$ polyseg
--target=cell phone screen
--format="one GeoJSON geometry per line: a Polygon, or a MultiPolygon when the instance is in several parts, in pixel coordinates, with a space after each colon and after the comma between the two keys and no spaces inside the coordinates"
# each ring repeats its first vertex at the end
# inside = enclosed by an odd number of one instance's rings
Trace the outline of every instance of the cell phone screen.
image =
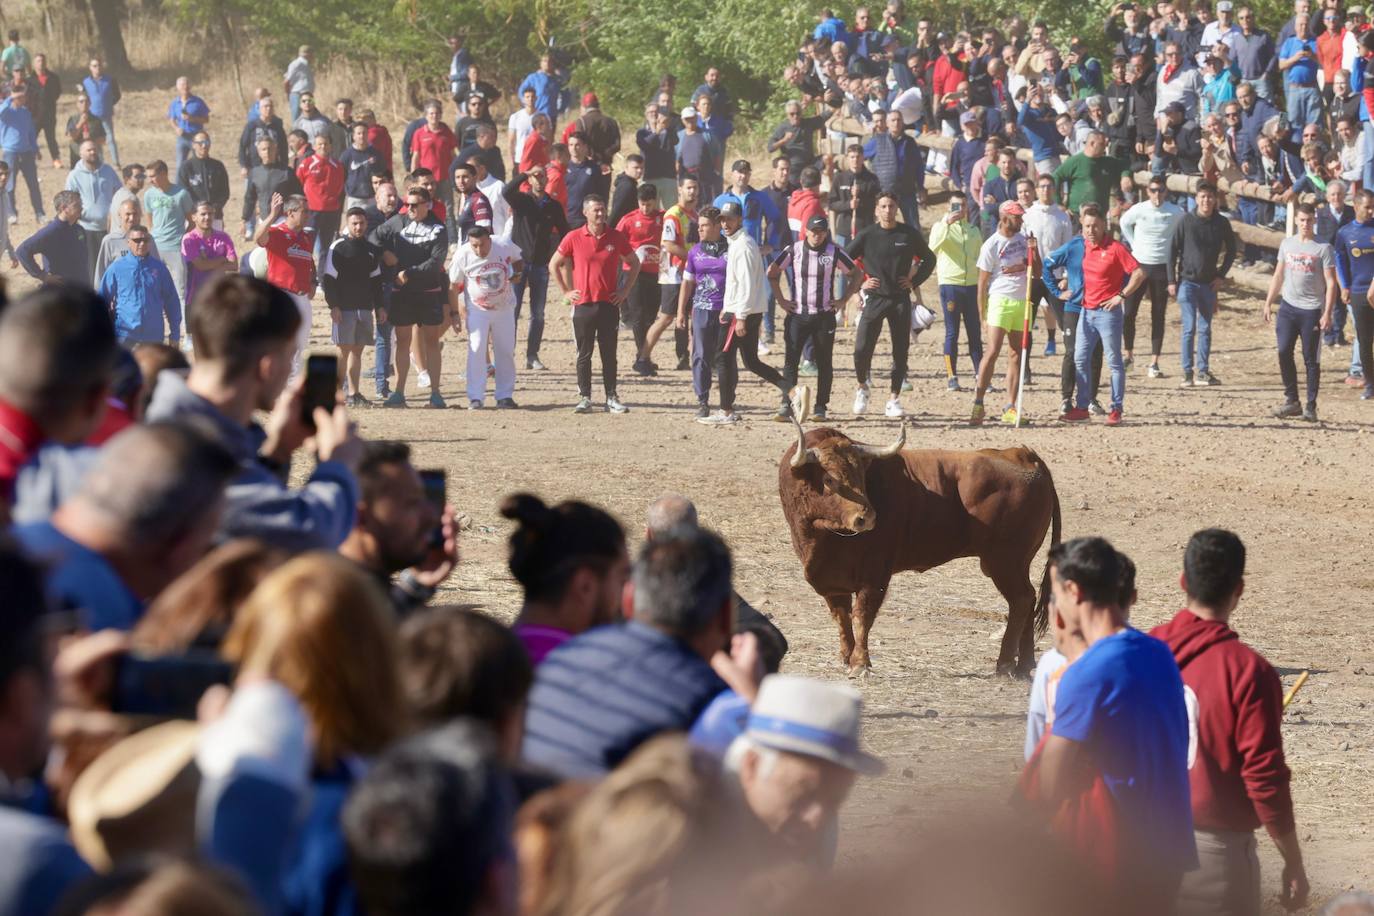
{"type": "Polygon", "coordinates": [[[302,421],[309,429],[314,429],[314,408],[321,407],[332,412],[336,404],[338,384],[338,363],[337,356],[319,354],[309,356],[307,360],[302,403],[302,421]]]}
{"type": "MultiPolygon", "coordinates": [[[[426,498],[434,507],[437,514],[441,517],[446,506],[446,472],[442,469],[428,469],[418,471],[426,498]]],[[[441,547],[443,543],[442,523],[435,528],[431,542],[432,547],[441,547]]]]}

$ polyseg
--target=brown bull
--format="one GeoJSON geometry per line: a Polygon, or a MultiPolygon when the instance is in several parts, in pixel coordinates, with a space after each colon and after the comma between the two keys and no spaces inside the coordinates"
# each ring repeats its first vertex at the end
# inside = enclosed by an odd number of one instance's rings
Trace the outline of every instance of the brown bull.
{"type": "Polygon", "coordinates": [[[962,557],[974,557],[1008,602],[1009,615],[997,662],[997,672],[1029,675],[1034,669],[1034,636],[1046,627],[1050,572],[1046,564],[1038,598],[1030,577],[1030,567],[1052,524],[1051,543],[1060,542],[1061,510],[1049,468],[1033,450],[1022,448],[970,451],[904,450],[905,425],[897,441],[884,449],[862,444],[829,427],[805,432],[797,423],[798,441],[784,453],[778,470],[781,505],[808,583],[824,598],[840,629],[840,657],[852,673],[871,667],[867,638],[894,572],[925,571],[962,557]]]}

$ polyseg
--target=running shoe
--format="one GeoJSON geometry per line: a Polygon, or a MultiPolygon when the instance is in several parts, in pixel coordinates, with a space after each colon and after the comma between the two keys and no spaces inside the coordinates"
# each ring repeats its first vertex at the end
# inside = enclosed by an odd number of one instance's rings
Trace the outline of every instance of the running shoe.
{"type": "Polygon", "coordinates": [[[690,362],[688,357],[684,356],[685,357],[680,357],[676,365],[676,370],[682,371],[690,369],[690,362]]]}
{"type": "Polygon", "coordinates": [[[1206,371],[1199,374],[1195,382],[1195,386],[1204,387],[1216,387],[1222,384],[1221,380],[1209,371],[1206,371]]]}
{"type": "Polygon", "coordinates": [[[980,426],[984,422],[985,416],[985,406],[982,404],[974,404],[970,415],[969,422],[971,426],[980,426]]]}
{"type": "Polygon", "coordinates": [[[608,395],[605,406],[605,411],[610,413],[619,414],[624,414],[629,412],[629,408],[617,399],[619,398],[614,395],[608,395]]]}
{"type": "Polygon", "coordinates": [[[430,376],[428,372],[423,370],[419,370],[416,378],[417,386],[421,389],[429,388],[431,381],[430,376]]]}
{"type": "Polygon", "coordinates": [[[483,409],[484,405],[483,401],[479,399],[473,399],[469,401],[468,408],[470,410],[479,410],[483,409]]]}
{"type": "Polygon", "coordinates": [[[913,386],[909,379],[904,378],[900,387],[900,391],[903,393],[909,392],[913,390],[913,386]]]}
{"type": "Polygon", "coordinates": [[[1148,378],[1155,379],[1163,378],[1164,374],[1161,369],[1157,364],[1151,364],[1148,370],[1148,378]]]}
{"type": "Polygon", "coordinates": [[[1057,355],[1057,344],[1055,338],[1049,338],[1046,343],[1043,352],[1043,356],[1052,356],[1057,355]]]}
{"type": "Polygon", "coordinates": [[[534,371],[547,371],[547,368],[538,357],[533,357],[526,360],[526,369],[534,371]]]}
{"type": "Polygon", "coordinates": [[[950,377],[947,381],[947,388],[949,391],[956,392],[963,390],[960,385],[959,381],[957,377],[950,377]]]}
{"type": "Polygon", "coordinates": [[[763,340],[760,340],[757,351],[760,356],[767,356],[771,354],[771,348],[767,342],[763,340]]]}
{"type": "Polygon", "coordinates": [[[429,397],[428,402],[428,407],[436,409],[447,409],[447,404],[438,392],[432,392],[429,397]]]}
{"type": "Polygon", "coordinates": [[[856,392],[853,404],[853,412],[856,416],[862,415],[866,412],[869,401],[869,393],[867,388],[860,387],[856,392]]]}
{"type": "Polygon", "coordinates": [[[1315,404],[1307,404],[1303,409],[1301,419],[1308,422],[1318,422],[1318,417],[1315,404]]]}
{"type": "Polygon", "coordinates": [[[1344,378],[1344,384],[1351,387],[1359,387],[1364,385],[1365,380],[1362,374],[1351,374],[1344,378]]]}
{"type": "Polygon", "coordinates": [[[809,419],[814,422],[826,422],[828,419],[828,411],[824,408],[814,408],[810,413],[809,419]]]}
{"type": "Polygon", "coordinates": [[[581,397],[574,407],[572,412],[579,414],[586,414],[592,412],[592,403],[590,398],[586,397],[581,397]]]}
{"type": "Polygon", "coordinates": [[[1189,388],[1194,387],[1194,376],[1192,372],[1185,372],[1183,380],[1180,384],[1180,388],[1189,388]]]}
{"type": "Polygon", "coordinates": [[[1097,399],[1093,399],[1090,404],[1088,409],[1093,416],[1104,416],[1108,413],[1106,409],[1097,399]]]}
{"type": "Polygon", "coordinates": [[[364,409],[372,406],[372,402],[359,393],[348,396],[347,407],[354,409],[364,409]]]}
{"type": "Polygon", "coordinates": [[[798,374],[803,377],[816,377],[818,374],[818,369],[814,362],[809,360],[802,360],[799,366],[798,374]]]}
{"type": "Polygon", "coordinates": [[[401,391],[393,391],[383,402],[383,407],[388,408],[405,408],[408,406],[404,395],[401,391]]]}
{"type": "Polygon", "coordinates": [[[1018,422],[1018,415],[1015,406],[1008,406],[1004,411],[1000,419],[1003,424],[1008,425],[1016,425],[1018,422]]]}
{"type": "Polygon", "coordinates": [[[1303,411],[1301,405],[1295,400],[1287,401],[1272,411],[1272,416],[1282,419],[1289,418],[1296,418],[1302,416],[1303,411]]]}
{"type": "Polygon", "coordinates": [[[711,414],[710,408],[705,403],[698,406],[696,413],[696,418],[699,423],[709,418],[711,414]]]}
{"type": "Polygon", "coordinates": [[[1091,414],[1087,408],[1072,407],[1068,409],[1059,417],[1060,421],[1067,423],[1078,423],[1090,421],[1091,414]]]}
{"type": "Polygon", "coordinates": [[[885,416],[889,418],[900,418],[905,416],[904,411],[898,399],[894,397],[888,400],[884,412],[885,416]]]}
{"type": "Polygon", "coordinates": [[[1115,427],[1121,425],[1123,417],[1122,409],[1118,408],[1114,408],[1109,413],[1105,422],[1107,426],[1115,427]]]}
{"type": "Polygon", "coordinates": [[[497,399],[496,406],[500,409],[518,409],[518,404],[510,397],[497,399]]]}

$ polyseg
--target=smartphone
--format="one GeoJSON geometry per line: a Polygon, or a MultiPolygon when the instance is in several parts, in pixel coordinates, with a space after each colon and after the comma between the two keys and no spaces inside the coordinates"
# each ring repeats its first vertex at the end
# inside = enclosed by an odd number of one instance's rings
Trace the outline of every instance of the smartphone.
{"type": "Polygon", "coordinates": [[[121,657],[117,663],[111,711],[124,714],[196,719],[198,701],[211,686],[232,684],[234,672],[232,666],[213,652],[193,651],[181,655],[150,657],[132,653],[121,657]]]}
{"type": "Polygon", "coordinates": [[[336,355],[315,354],[307,357],[302,403],[302,421],[307,428],[314,429],[315,425],[313,417],[316,407],[322,407],[332,413],[337,402],[338,380],[338,360],[336,355]]]}
{"type": "MultiPolygon", "coordinates": [[[[446,471],[442,469],[427,469],[419,471],[423,489],[426,497],[434,507],[437,513],[441,518],[447,504],[446,491],[446,471]]],[[[443,539],[442,522],[435,529],[431,538],[431,548],[438,548],[443,546],[443,539]]]]}
{"type": "Polygon", "coordinates": [[[949,209],[951,213],[958,213],[962,212],[963,206],[963,201],[960,199],[955,199],[950,201],[949,209]]]}

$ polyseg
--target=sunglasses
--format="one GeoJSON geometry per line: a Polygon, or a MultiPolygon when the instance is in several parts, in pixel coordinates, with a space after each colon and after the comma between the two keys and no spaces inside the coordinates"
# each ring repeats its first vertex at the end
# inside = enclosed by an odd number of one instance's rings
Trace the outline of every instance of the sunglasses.
{"type": "Polygon", "coordinates": [[[1165,189],[1161,187],[1156,186],[1152,186],[1147,189],[1149,193],[1153,194],[1158,193],[1164,193],[1165,189]]]}
{"type": "Polygon", "coordinates": [[[150,239],[147,237],[135,237],[127,239],[130,245],[145,244],[149,243],[150,239]]]}

